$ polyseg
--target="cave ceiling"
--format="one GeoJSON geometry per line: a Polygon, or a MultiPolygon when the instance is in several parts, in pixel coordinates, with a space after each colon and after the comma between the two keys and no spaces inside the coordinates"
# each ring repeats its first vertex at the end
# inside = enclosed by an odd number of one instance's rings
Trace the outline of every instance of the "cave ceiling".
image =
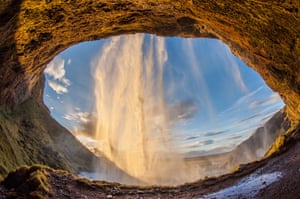
{"type": "Polygon", "coordinates": [[[273,90],[279,92],[287,106],[286,110],[290,119],[297,123],[300,117],[300,17],[298,0],[285,1],[281,0],[273,1],[269,0],[259,1],[247,0],[243,1],[231,0],[192,0],[186,1],[158,0],[124,0],[120,1],[108,0],[95,1],[89,0],[78,1],[74,0],[56,1],[52,0],[38,1],[23,0],[23,1],[10,0],[3,2],[0,8],[0,34],[2,38],[0,42],[0,59],[1,63],[0,74],[0,108],[8,107],[12,108],[34,95],[40,96],[43,88],[33,89],[42,76],[46,64],[57,54],[74,44],[84,41],[94,40],[122,34],[131,34],[140,32],[166,36],[195,37],[207,37],[216,38],[229,45],[233,53],[258,72],[273,90]]]}

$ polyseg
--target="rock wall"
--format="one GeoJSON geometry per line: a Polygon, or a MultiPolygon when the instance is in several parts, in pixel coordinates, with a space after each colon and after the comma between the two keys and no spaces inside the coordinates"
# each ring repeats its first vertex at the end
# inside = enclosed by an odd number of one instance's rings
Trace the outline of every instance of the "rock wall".
{"type": "Polygon", "coordinates": [[[0,180],[7,175],[9,171],[16,169],[22,165],[45,164],[55,168],[64,169],[74,173],[76,173],[82,170],[92,170],[92,162],[98,159],[89,151],[71,134],[51,117],[49,111],[46,106],[42,103],[42,92],[38,92],[43,90],[43,81],[39,81],[33,91],[35,95],[30,97],[24,102],[16,106],[13,111],[9,109],[0,110],[0,180]]]}
{"type": "Polygon", "coordinates": [[[183,1],[161,0],[157,1],[147,0],[124,0],[120,1],[108,0],[95,1],[89,0],[77,1],[73,0],[57,1],[52,0],[38,1],[22,0],[24,1],[8,0],[1,4],[0,33],[2,37],[0,44],[0,93],[1,97],[0,102],[2,107],[8,105],[12,107],[26,100],[31,94],[31,90],[41,76],[46,64],[57,54],[71,45],[83,41],[99,39],[119,34],[143,32],[167,36],[200,37],[216,37],[230,46],[232,51],[250,66],[259,72],[271,88],[280,93],[286,104],[289,117],[294,121],[298,121],[300,117],[300,108],[299,104],[300,96],[300,24],[300,2],[296,0],[279,0],[273,1],[269,0],[257,1],[248,0],[242,1],[230,0],[226,1],[220,0],[197,0],[183,1]]]}

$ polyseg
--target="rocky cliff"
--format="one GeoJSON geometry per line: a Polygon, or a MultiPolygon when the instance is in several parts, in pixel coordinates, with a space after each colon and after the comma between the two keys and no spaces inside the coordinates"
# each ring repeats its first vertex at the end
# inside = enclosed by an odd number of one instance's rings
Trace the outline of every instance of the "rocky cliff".
{"type": "Polygon", "coordinates": [[[0,34],[2,38],[0,42],[0,59],[1,63],[0,74],[1,79],[0,86],[1,97],[0,104],[4,106],[15,106],[30,97],[32,89],[41,76],[46,64],[57,54],[71,45],[82,41],[99,39],[119,34],[142,32],[168,36],[199,37],[216,37],[230,46],[232,51],[250,66],[259,72],[271,88],[279,92],[287,105],[287,112],[292,120],[298,121],[300,116],[299,96],[300,90],[299,70],[300,58],[300,22],[299,1],[295,0],[286,1],[282,0],[271,1],[267,0],[258,0],[254,2],[250,0],[241,1],[231,0],[226,1],[220,0],[204,0],[176,1],[166,0],[154,1],[138,0],[134,1],[130,0],[115,1],[111,0],[93,1],[89,0],[77,1],[62,1],[46,0],[42,2],[25,0],[20,1],[8,0],[1,3],[0,34]]]}
{"type": "Polygon", "coordinates": [[[244,164],[250,162],[254,160],[258,160],[264,157],[277,137],[284,135],[290,127],[289,121],[287,119],[283,108],[282,110],[278,112],[268,121],[263,126],[258,128],[249,138],[238,145],[233,151],[229,152],[226,163],[225,162],[224,167],[229,168],[233,168],[231,167],[240,164],[244,164]]]}
{"type": "Polygon", "coordinates": [[[0,111],[0,152],[1,156],[0,165],[0,180],[9,173],[8,172],[22,165],[41,164],[45,164],[55,168],[62,168],[70,171],[76,173],[82,170],[92,170],[92,166],[91,162],[97,161],[97,157],[96,157],[82,145],[77,141],[75,137],[59,124],[51,118],[50,113],[46,106],[42,103],[42,99],[43,81],[40,81],[33,90],[35,95],[30,97],[24,102],[16,106],[13,110],[6,108],[0,111]]]}

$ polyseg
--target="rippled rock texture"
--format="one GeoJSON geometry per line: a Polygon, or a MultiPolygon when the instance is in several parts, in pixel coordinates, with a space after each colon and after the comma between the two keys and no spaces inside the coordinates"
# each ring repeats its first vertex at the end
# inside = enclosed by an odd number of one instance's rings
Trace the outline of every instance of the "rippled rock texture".
{"type": "Polygon", "coordinates": [[[1,106],[6,105],[14,106],[24,101],[32,94],[31,90],[39,79],[46,64],[57,54],[71,45],[82,41],[99,39],[119,34],[143,32],[167,36],[200,37],[216,37],[230,46],[232,51],[250,66],[259,72],[271,88],[279,92],[287,105],[290,118],[298,121],[300,116],[299,96],[300,90],[300,12],[300,2],[296,0],[259,1],[209,0],[174,1],[168,0],[153,1],[149,0],[97,1],[86,0],[80,1],[55,1],[49,0],[34,2],[28,0],[18,1],[7,0],[1,5],[1,29],[0,58],[1,62],[0,75],[1,106]]]}

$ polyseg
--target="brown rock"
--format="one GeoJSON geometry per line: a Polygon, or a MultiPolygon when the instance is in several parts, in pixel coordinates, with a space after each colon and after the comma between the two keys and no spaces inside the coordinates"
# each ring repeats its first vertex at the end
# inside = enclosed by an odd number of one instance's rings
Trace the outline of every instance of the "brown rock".
{"type": "Polygon", "coordinates": [[[299,69],[300,63],[300,26],[299,1],[293,0],[288,2],[282,1],[236,1],[230,0],[225,2],[221,0],[211,1],[143,1],[145,0],[116,2],[110,1],[90,1],[86,0],[67,3],[52,1],[34,2],[27,0],[21,2],[10,0],[11,4],[7,3],[2,3],[1,25],[0,33],[2,37],[0,45],[0,59],[1,63],[0,74],[0,93],[1,97],[0,104],[4,106],[14,106],[24,101],[30,96],[33,87],[41,76],[46,64],[57,54],[71,45],[83,41],[99,39],[119,34],[129,34],[139,32],[144,32],[166,36],[201,37],[216,37],[230,46],[232,51],[250,66],[259,72],[271,88],[280,93],[286,104],[289,117],[297,123],[300,117],[299,95],[300,91],[299,69]]]}

